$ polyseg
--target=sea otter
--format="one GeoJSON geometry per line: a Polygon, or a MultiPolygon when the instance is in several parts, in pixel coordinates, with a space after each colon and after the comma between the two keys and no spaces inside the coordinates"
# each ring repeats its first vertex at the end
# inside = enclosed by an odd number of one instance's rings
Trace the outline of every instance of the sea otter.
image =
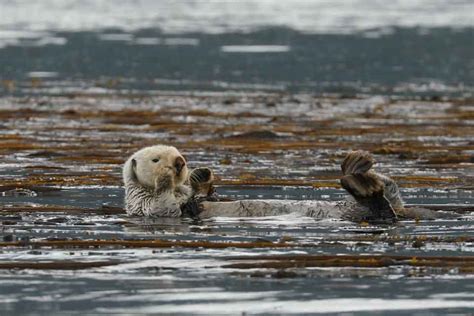
{"type": "Polygon", "coordinates": [[[158,145],[144,148],[133,154],[125,163],[123,169],[123,179],[125,186],[125,208],[128,215],[167,217],[181,217],[182,209],[188,207],[191,199],[201,195],[207,196],[211,195],[213,176],[212,171],[207,168],[198,168],[188,172],[186,160],[176,148],[171,146],[158,145]]]}
{"type": "Polygon", "coordinates": [[[358,222],[362,221],[392,223],[401,218],[417,218],[430,219],[438,217],[437,212],[425,209],[405,208],[397,185],[394,180],[373,170],[374,158],[366,151],[354,151],[349,153],[341,164],[342,174],[341,185],[352,196],[345,200],[332,202],[308,200],[304,201],[288,200],[253,200],[223,201],[215,196],[212,184],[214,178],[211,168],[198,168],[189,172],[186,161],[178,150],[171,146],[158,145],[144,148],[133,154],[126,162],[123,169],[123,178],[125,185],[125,207],[128,215],[167,217],[179,217],[184,215],[197,216],[204,218],[221,216],[234,217],[253,217],[279,215],[291,213],[297,213],[319,219],[333,218],[358,222]]]}

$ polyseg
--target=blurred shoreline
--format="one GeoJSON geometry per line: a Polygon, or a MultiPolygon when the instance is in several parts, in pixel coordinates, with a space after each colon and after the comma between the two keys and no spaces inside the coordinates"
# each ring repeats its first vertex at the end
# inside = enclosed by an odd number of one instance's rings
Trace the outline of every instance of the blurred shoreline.
{"type": "Polygon", "coordinates": [[[32,1],[10,0],[0,2],[0,94],[28,95],[32,91],[21,87],[54,87],[63,91],[104,88],[142,92],[160,90],[193,91],[261,91],[322,94],[329,93],[352,97],[359,94],[413,96],[432,98],[472,98],[474,94],[474,35],[473,2],[466,0],[451,1],[409,0],[382,1],[370,0],[335,1],[317,0],[309,1],[247,0],[239,1],[103,0],[89,1],[56,0],[32,1]]]}

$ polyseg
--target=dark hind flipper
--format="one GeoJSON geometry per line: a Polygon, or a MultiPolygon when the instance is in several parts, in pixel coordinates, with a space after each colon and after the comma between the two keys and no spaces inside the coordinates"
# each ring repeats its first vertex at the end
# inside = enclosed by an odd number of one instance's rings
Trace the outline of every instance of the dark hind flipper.
{"type": "Polygon", "coordinates": [[[357,202],[366,207],[370,210],[370,217],[366,220],[373,221],[392,221],[396,220],[396,215],[389,201],[384,197],[384,187],[382,182],[375,176],[373,174],[367,173],[368,174],[348,175],[341,178],[341,186],[355,198],[357,202]]]}
{"type": "Polygon", "coordinates": [[[384,195],[389,202],[390,202],[392,206],[397,212],[403,210],[404,206],[403,200],[402,200],[399,189],[397,184],[394,180],[389,177],[383,175],[377,174],[378,178],[384,183],[384,195]]]}
{"type": "Polygon", "coordinates": [[[209,196],[214,193],[214,189],[213,185],[214,177],[212,170],[206,167],[201,167],[192,170],[189,176],[189,182],[193,191],[193,195],[209,196]]]}
{"type": "Polygon", "coordinates": [[[369,171],[372,167],[375,162],[374,158],[372,156],[369,152],[365,151],[353,151],[348,154],[341,165],[341,168],[344,175],[359,174],[363,174],[369,171]]]}
{"type": "Polygon", "coordinates": [[[349,153],[341,166],[344,175],[341,179],[341,185],[346,190],[355,198],[357,202],[369,209],[370,215],[366,220],[370,222],[375,222],[390,223],[397,220],[396,214],[390,202],[384,195],[385,185],[381,178],[375,173],[369,170],[375,162],[369,152],[357,151],[349,153]]]}

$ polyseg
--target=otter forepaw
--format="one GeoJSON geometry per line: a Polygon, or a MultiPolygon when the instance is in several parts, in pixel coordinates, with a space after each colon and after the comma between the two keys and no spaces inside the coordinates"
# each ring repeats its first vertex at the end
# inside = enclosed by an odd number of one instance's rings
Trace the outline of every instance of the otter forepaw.
{"type": "Polygon", "coordinates": [[[195,198],[190,198],[185,204],[181,205],[182,216],[189,217],[195,219],[199,219],[199,215],[202,211],[202,207],[199,200],[195,198]]]}
{"type": "Polygon", "coordinates": [[[211,181],[213,178],[213,173],[211,169],[206,167],[200,167],[192,170],[190,176],[189,176],[191,184],[196,183],[202,183],[211,181]]]}
{"type": "Polygon", "coordinates": [[[206,167],[201,167],[192,170],[189,177],[189,181],[195,195],[202,195],[206,196],[211,195],[214,191],[212,184],[214,179],[213,173],[211,169],[206,167]]]}
{"type": "Polygon", "coordinates": [[[353,151],[348,154],[341,165],[341,168],[344,175],[357,174],[362,174],[368,172],[371,168],[375,162],[374,158],[369,152],[360,150],[358,151],[353,151]]]}
{"type": "Polygon", "coordinates": [[[155,179],[155,192],[159,193],[165,191],[174,189],[175,185],[174,177],[174,173],[173,170],[169,169],[164,169],[155,179]]]}

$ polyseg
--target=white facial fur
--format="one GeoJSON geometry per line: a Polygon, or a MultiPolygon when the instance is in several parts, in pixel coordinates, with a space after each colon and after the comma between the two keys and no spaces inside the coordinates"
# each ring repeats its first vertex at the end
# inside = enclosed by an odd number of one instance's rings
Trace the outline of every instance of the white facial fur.
{"type": "Polygon", "coordinates": [[[185,159],[175,147],[162,145],[157,145],[155,146],[147,147],[140,150],[133,154],[128,160],[125,165],[124,172],[124,177],[125,181],[129,175],[126,173],[131,164],[139,183],[150,188],[154,188],[156,178],[161,174],[163,174],[163,169],[168,169],[172,170],[174,175],[175,175],[174,182],[176,186],[181,184],[188,178],[188,170],[185,164],[178,176],[176,173],[176,159],[181,158],[183,162],[185,159]],[[135,159],[135,163],[131,162],[135,159]]]}

